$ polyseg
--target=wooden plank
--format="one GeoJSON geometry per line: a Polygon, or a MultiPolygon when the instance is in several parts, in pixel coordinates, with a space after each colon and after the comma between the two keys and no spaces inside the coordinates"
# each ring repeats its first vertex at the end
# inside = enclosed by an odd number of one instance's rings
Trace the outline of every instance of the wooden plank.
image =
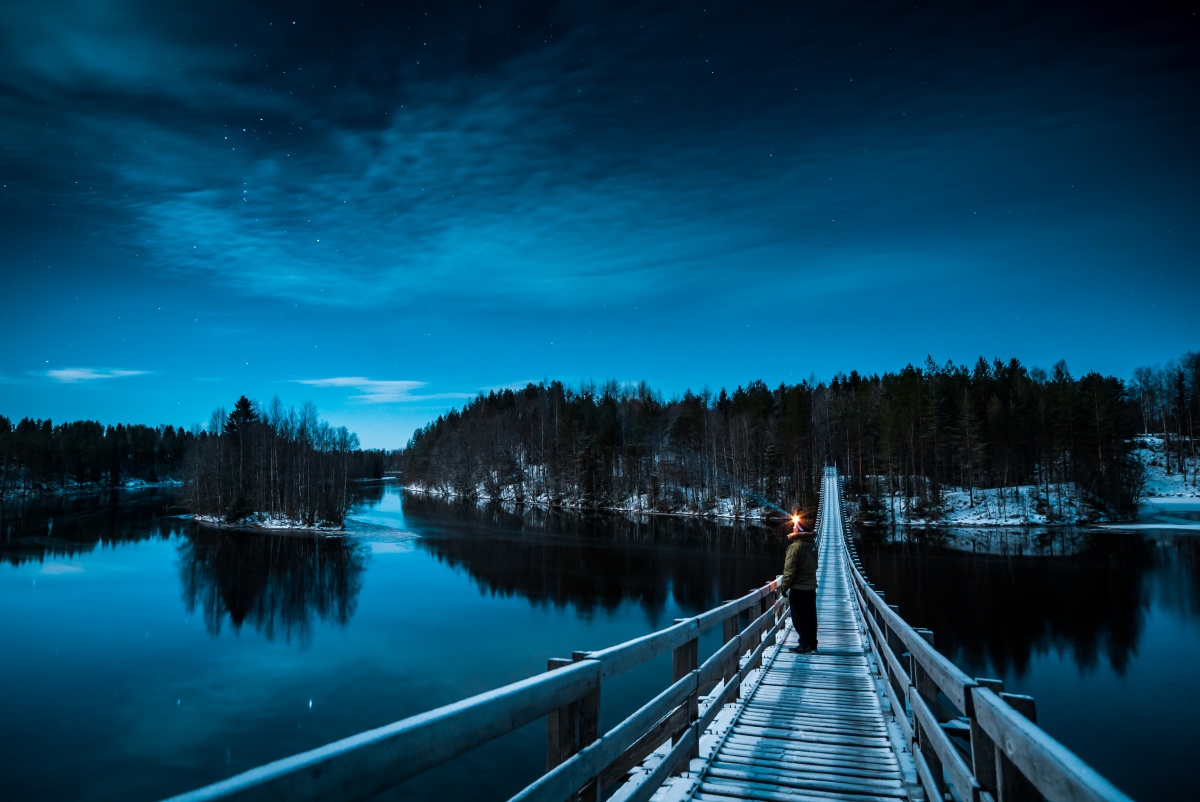
{"type": "Polygon", "coordinates": [[[928,799],[938,799],[942,798],[940,784],[933,774],[927,762],[922,754],[918,751],[914,751],[913,756],[918,778],[923,788],[928,799]]]}
{"type": "Polygon", "coordinates": [[[978,793],[979,785],[960,754],[940,727],[932,711],[915,688],[910,687],[909,703],[912,708],[915,720],[919,723],[923,744],[931,747],[937,759],[941,764],[940,768],[956,791],[959,799],[973,799],[978,793]]]}
{"type": "Polygon", "coordinates": [[[722,767],[712,767],[699,787],[704,787],[719,783],[756,786],[776,792],[793,791],[816,791],[842,794],[845,799],[855,795],[874,796],[907,799],[907,791],[903,785],[893,785],[817,774],[803,775],[793,772],[756,772],[729,770],[722,767]]]}
{"type": "Polygon", "coordinates": [[[791,772],[814,774],[818,776],[875,779],[896,784],[896,773],[892,768],[866,767],[853,763],[848,763],[826,760],[800,760],[772,759],[762,756],[735,755],[723,750],[719,759],[713,761],[711,765],[732,768],[751,766],[786,774],[791,772]]]}
{"type": "MultiPolygon", "coordinates": [[[[767,781],[776,781],[772,778],[789,777],[796,781],[825,781],[837,783],[879,782],[883,793],[893,793],[895,789],[903,788],[902,783],[898,784],[896,772],[860,771],[854,767],[840,766],[830,766],[823,764],[775,764],[768,762],[756,763],[721,761],[713,764],[712,768],[733,771],[755,769],[760,770],[767,781]]],[[[713,778],[719,775],[709,772],[708,777],[713,778]]]]}
{"type": "Polygon", "coordinates": [[[906,714],[906,708],[904,702],[897,696],[891,683],[883,680],[882,684],[892,712],[893,719],[901,730],[904,736],[906,744],[912,744],[913,730],[906,714]]]}
{"type": "Polygon", "coordinates": [[[646,734],[604,769],[601,778],[601,786],[606,789],[618,782],[649,755],[665,742],[673,738],[687,727],[687,714],[685,708],[679,707],[656,725],[646,734]]]}
{"type": "Polygon", "coordinates": [[[777,746],[778,742],[764,741],[752,747],[741,744],[724,744],[712,760],[728,760],[734,762],[743,762],[760,760],[790,764],[813,764],[860,768],[867,771],[888,772],[899,776],[899,764],[889,747],[852,747],[847,745],[792,742],[783,747],[777,746]]]}
{"type": "Polygon", "coordinates": [[[1092,802],[1113,801],[1126,802],[1131,799],[1084,762],[1003,701],[991,689],[973,688],[975,716],[981,728],[994,742],[998,751],[1002,751],[1046,798],[1069,802],[1084,801],[1092,802]]]}
{"type": "Polygon", "coordinates": [[[814,694],[807,704],[798,704],[782,701],[777,704],[748,706],[745,712],[747,716],[764,715],[775,717],[793,714],[800,715],[831,715],[841,721],[849,723],[864,722],[876,722],[882,724],[881,707],[877,704],[870,704],[858,701],[845,694],[814,694]]]}
{"type": "Polygon", "coordinates": [[[425,770],[531,722],[600,688],[600,664],[588,660],[543,674],[305,752],[248,771],[218,783],[173,798],[174,802],[283,799],[296,800],[338,799],[343,800],[367,798],[425,770]]]}
{"type": "Polygon", "coordinates": [[[684,760],[687,754],[697,742],[696,730],[692,728],[687,730],[678,743],[674,745],[668,753],[639,783],[625,798],[625,802],[647,802],[664,782],[684,760]]]}
{"type": "Polygon", "coordinates": [[[834,763],[846,762],[891,771],[897,771],[899,766],[897,759],[890,748],[878,747],[872,749],[864,748],[850,748],[821,744],[807,744],[803,752],[787,747],[773,747],[769,741],[760,741],[750,745],[730,740],[723,745],[720,754],[742,755],[752,758],[758,755],[768,759],[785,759],[827,761],[834,763]]]}
{"type": "MultiPolygon", "coordinates": [[[[838,732],[850,735],[869,735],[874,737],[887,738],[886,726],[881,722],[872,726],[861,722],[845,722],[832,717],[814,717],[798,713],[790,717],[791,729],[808,732],[838,732]]],[[[755,716],[745,711],[739,720],[741,724],[763,727],[771,726],[778,720],[778,716],[760,715],[755,716]]]]}
{"type": "MultiPolygon", "coordinates": [[[[802,790],[747,783],[723,782],[703,783],[700,790],[705,796],[696,795],[696,799],[713,798],[712,793],[720,795],[714,798],[741,800],[747,799],[760,800],[764,802],[828,802],[834,800],[845,802],[847,795],[836,792],[832,793],[816,789],[806,789],[802,790]]],[[[854,802],[895,802],[896,797],[886,797],[870,795],[854,796],[854,802]]]]}
{"type": "Polygon", "coordinates": [[[900,765],[891,750],[886,748],[866,749],[860,748],[851,750],[825,745],[812,745],[803,751],[775,746],[768,740],[752,745],[727,742],[723,744],[717,757],[721,759],[740,760],[761,759],[791,763],[809,763],[854,766],[873,771],[896,772],[900,765]]]}
{"type": "Polygon", "coordinates": [[[862,712],[855,712],[843,715],[838,712],[842,709],[835,705],[818,705],[796,706],[780,705],[770,709],[756,707],[744,710],[741,717],[744,721],[752,718],[769,717],[775,718],[781,715],[789,715],[798,720],[806,720],[816,722],[827,722],[851,726],[857,726],[884,729],[885,726],[878,708],[874,710],[864,707],[862,712]]]}
{"type": "Polygon", "coordinates": [[[867,746],[890,747],[890,742],[884,737],[823,736],[807,733],[802,730],[788,729],[783,724],[773,727],[738,726],[740,732],[759,735],[772,735],[777,738],[798,742],[809,742],[858,746],[867,746]]]}
{"type": "Polygon", "coordinates": [[[786,777],[761,777],[757,780],[751,774],[713,769],[706,777],[704,784],[719,780],[727,780],[756,783],[765,786],[765,790],[774,793],[786,793],[787,789],[818,790],[847,796],[851,794],[873,797],[880,799],[907,799],[907,793],[903,787],[895,788],[882,788],[871,785],[849,782],[833,782],[825,780],[797,780],[793,782],[786,777]],[[710,775],[712,780],[707,780],[710,775]]]}
{"type": "Polygon", "coordinates": [[[739,692],[740,686],[733,682],[727,682],[717,696],[711,699],[708,708],[701,715],[697,725],[700,732],[706,731],[711,725],[724,706],[732,701],[739,692]]]}

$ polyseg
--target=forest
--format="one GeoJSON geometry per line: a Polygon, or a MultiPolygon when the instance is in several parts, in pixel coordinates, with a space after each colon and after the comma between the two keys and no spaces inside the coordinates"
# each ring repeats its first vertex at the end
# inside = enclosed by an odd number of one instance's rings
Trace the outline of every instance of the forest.
{"type": "Polygon", "coordinates": [[[1164,367],[1139,368],[1131,382],[1091,372],[1076,379],[1062,360],[1049,371],[981,357],[973,366],[926,363],[881,375],[839,374],[830,381],[769,387],[759,380],[730,392],[688,392],[667,402],[646,384],[584,383],[577,390],[552,381],[486,394],[415,432],[403,454],[404,482],[442,493],[587,508],[616,508],[671,512],[753,514],[766,508],[804,511],[813,508],[822,465],[836,464],[866,518],[880,520],[884,505],[902,502],[936,519],[947,488],[964,489],[973,499],[980,488],[1036,487],[1053,521],[1052,493],[1072,492],[1098,513],[1120,519],[1136,514],[1144,470],[1132,453],[1137,432],[1164,432],[1177,470],[1195,459],[1194,422],[1200,414],[1200,354],[1190,353],[1164,367]]]}
{"type": "Polygon", "coordinates": [[[221,408],[216,409],[205,427],[146,426],[141,424],[108,426],[90,420],[55,425],[49,420],[23,419],[16,424],[0,415],[0,497],[91,488],[112,488],[141,483],[179,482],[186,486],[186,498],[193,514],[232,523],[253,515],[307,525],[341,525],[348,505],[348,483],[359,478],[382,478],[388,454],[377,450],[361,451],[356,435],[318,419],[314,405],[285,409],[277,397],[262,410],[243,395],[228,414],[221,408]]]}
{"type": "Polygon", "coordinates": [[[948,489],[965,491],[973,501],[980,489],[1035,487],[1053,520],[1052,496],[1072,493],[1097,512],[1119,520],[1135,514],[1144,474],[1134,452],[1134,435],[1153,432],[1163,437],[1166,471],[1197,482],[1196,422],[1200,415],[1200,353],[1190,352],[1161,366],[1139,367],[1128,381],[1092,372],[1074,378],[1063,361],[1049,371],[981,357],[972,367],[927,361],[880,375],[839,374],[827,382],[811,381],[771,388],[759,380],[733,390],[689,392],[668,401],[646,384],[584,383],[575,389],[555,380],[481,395],[416,431],[403,452],[362,451],[354,434],[320,421],[313,405],[285,409],[277,397],[264,407],[242,396],[229,413],[218,407],[205,426],[102,425],[95,421],[0,420],[0,496],[167,481],[183,482],[192,512],[229,522],[255,515],[315,525],[341,523],[348,503],[348,482],[400,466],[406,484],[465,498],[489,498],[567,507],[736,515],[813,509],[822,465],[837,464],[864,521],[880,521],[898,503],[936,519],[948,489]]]}

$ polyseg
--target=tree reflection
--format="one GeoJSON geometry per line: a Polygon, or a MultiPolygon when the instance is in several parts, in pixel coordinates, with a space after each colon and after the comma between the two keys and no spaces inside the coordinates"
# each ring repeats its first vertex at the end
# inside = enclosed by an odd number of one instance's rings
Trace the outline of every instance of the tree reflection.
{"type": "Polygon", "coordinates": [[[315,618],[345,626],[353,616],[361,589],[366,553],[361,545],[342,537],[326,537],[310,533],[286,535],[212,529],[198,527],[180,542],[180,571],[183,600],[190,614],[200,608],[208,634],[217,637],[227,618],[237,632],[247,623],[271,641],[282,636],[289,644],[294,638],[304,645],[311,642],[315,618]]]}
{"type": "MultiPolygon", "coordinates": [[[[888,543],[876,536],[860,539],[859,548],[868,577],[880,587],[909,623],[934,630],[937,648],[969,672],[994,671],[1024,676],[1034,655],[1054,651],[1069,653],[1081,672],[1094,670],[1103,656],[1117,674],[1124,674],[1135,651],[1144,626],[1148,576],[1160,585],[1164,574],[1152,571],[1171,555],[1156,556],[1153,542],[1134,534],[1081,534],[1075,552],[1062,556],[1027,556],[1047,547],[1032,534],[1033,547],[1021,554],[998,555],[966,552],[924,542],[888,543]]],[[[1195,574],[1175,590],[1195,593],[1195,574]]]]}
{"type": "Polygon", "coordinates": [[[465,568],[486,593],[525,597],[535,604],[560,606],[570,603],[586,615],[613,610],[628,601],[642,606],[652,626],[659,625],[671,597],[688,614],[697,613],[763,584],[781,570],[785,543],[766,529],[752,525],[725,526],[706,521],[652,515],[633,520],[616,515],[582,514],[533,508],[452,504],[408,494],[404,502],[405,518],[423,534],[418,544],[446,564],[465,568]]]}
{"type": "Polygon", "coordinates": [[[181,522],[168,516],[177,511],[178,493],[172,490],[109,491],[49,497],[30,500],[14,499],[0,503],[0,560],[16,566],[29,562],[43,562],[49,559],[68,558],[91,552],[99,545],[170,538],[181,522]]]}
{"type": "Polygon", "coordinates": [[[351,505],[351,510],[358,508],[368,508],[381,502],[390,483],[385,481],[367,480],[352,482],[350,487],[351,505]]]}

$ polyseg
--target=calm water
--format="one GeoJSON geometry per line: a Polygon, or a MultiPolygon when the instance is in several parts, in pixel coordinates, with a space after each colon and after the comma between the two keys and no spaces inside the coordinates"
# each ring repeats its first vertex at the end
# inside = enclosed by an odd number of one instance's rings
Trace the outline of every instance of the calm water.
{"type": "MultiPolygon", "coordinates": [[[[0,780],[5,800],[151,800],[209,783],[261,764],[542,671],[547,658],[621,642],[739,595],[780,570],[784,543],[767,531],[657,518],[640,525],[621,519],[464,508],[403,496],[395,487],[366,487],[344,538],[217,531],[183,520],[172,493],[122,494],[0,509],[0,780]]],[[[971,675],[1002,678],[1008,690],[1035,696],[1042,725],[1139,800],[1190,798],[1199,709],[1190,694],[1200,655],[1200,539],[1182,529],[909,533],[906,543],[870,532],[859,540],[868,574],[912,623],[934,629],[937,645],[971,675]]],[[[544,724],[539,722],[386,794],[385,799],[504,799],[538,774],[544,758],[544,724]]],[[[658,689],[669,674],[669,658],[604,687],[602,714],[607,727],[658,689]]],[[[1167,513],[1186,523],[1196,512],[1176,509],[1167,513]]]]}
{"type": "MultiPolygon", "coordinates": [[[[547,658],[618,643],[740,595],[779,571],[784,544],[764,531],[661,518],[638,526],[622,519],[461,508],[402,496],[396,488],[367,487],[344,537],[214,531],[180,519],[175,495],[151,492],[65,500],[0,510],[0,781],[4,800],[152,800],[207,784],[251,768],[544,670],[547,658]]],[[[462,763],[428,773],[385,795],[389,799],[505,799],[543,769],[546,726],[539,722],[466,756],[462,763]]],[[[669,657],[604,687],[602,713],[606,727],[646,700],[670,678],[669,657]]]]}
{"type": "MultiPolygon", "coordinates": [[[[1200,742],[1200,705],[1195,700],[1195,680],[1200,662],[1200,533],[1168,528],[1130,531],[1103,530],[910,532],[908,544],[879,532],[862,535],[858,544],[868,576],[910,623],[934,630],[936,646],[971,676],[1001,679],[1006,690],[1035,697],[1039,724],[1136,800],[1195,799],[1196,744],[1200,742]]],[[[1189,520],[1195,511],[1177,509],[1172,524],[1189,520]]]]}

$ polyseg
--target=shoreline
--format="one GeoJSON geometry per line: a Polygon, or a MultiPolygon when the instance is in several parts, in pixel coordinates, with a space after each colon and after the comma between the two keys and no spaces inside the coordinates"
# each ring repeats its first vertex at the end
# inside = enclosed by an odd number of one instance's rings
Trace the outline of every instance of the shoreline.
{"type": "Polygon", "coordinates": [[[216,516],[188,514],[179,517],[194,521],[199,524],[211,528],[263,533],[262,532],[283,534],[298,533],[308,533],[328,535],[338,535],[345,534],[346,530],[344,523],[338,526],[327,525],[308,526],[291,519],[277,518],[256,521],[246,518],[233,522],[225,521],[216,516]]]}
{"type": "Polygon", "coordinates": [[[184,487],[185,483],[180,480],[169,479],[151,483],[140,479],[115,485],[100,483],[73,484],[65,487],[57,487],[45,489],[9,489],[0,494],[0,501],[14,500],[19,501],[39,500],[49,498],[109,492],[152,490],[184,487]]]}

